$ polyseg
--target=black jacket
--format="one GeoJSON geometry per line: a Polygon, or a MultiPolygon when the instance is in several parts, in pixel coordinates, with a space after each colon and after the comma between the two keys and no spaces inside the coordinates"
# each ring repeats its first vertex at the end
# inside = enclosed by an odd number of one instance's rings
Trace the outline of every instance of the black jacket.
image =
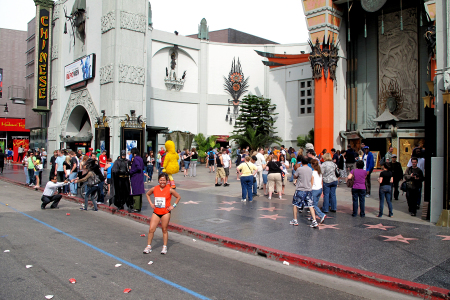
{"type": "Polygon", "coordinates": [[[394,162],[396,163],[391,162],[390,165],[390,171],[392,172],[394,181],[398,181],[402,180],[403,176],[403,170],[400,162],[394,162]]]}

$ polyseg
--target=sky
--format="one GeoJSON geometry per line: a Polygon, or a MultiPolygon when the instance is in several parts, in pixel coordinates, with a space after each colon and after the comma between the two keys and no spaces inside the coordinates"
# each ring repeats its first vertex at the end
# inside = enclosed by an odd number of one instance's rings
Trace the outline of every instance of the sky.
{"type": "MultiPolygon", "coordinates": [[[[198,26],[202,18],[206,18],[210,31],[231,28],[264,38],[272,41],[284,44],[293,43],[304,43],[309,38],[302,6],[302,0],[282,0],[282,6],[273,5],[278,1],[270,0],[252,0],[230,1],[192,0],[151,0],[152,7],[153,25],[155,29],[171,32],[178,31],[180,35],[197,34],[198,26]]],[[[6,28],[27,31],[27,23],[35,16],[35,5],[33,0],[0,0],[0,28],[6,28]]],[[[68,6],[67,11],[72,11],[68,6]]]]}

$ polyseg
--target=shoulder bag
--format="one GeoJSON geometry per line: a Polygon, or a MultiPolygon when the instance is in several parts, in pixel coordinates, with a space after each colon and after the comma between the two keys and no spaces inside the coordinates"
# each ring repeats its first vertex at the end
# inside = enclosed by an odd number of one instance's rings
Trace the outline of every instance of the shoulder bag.
{"type": "Polygon", "coordinates": [[[355,179],[355,173],[354,175],[353,171],[351,172],[352,176],[351,179],[347,179],[347,187],[352,188],[353,188],[354,183],[355,179]]]}

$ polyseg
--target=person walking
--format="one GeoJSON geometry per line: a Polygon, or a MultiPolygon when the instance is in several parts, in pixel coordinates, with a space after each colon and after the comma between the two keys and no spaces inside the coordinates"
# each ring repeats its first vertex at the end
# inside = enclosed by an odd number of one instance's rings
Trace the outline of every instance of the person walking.
{"type": "MultiPolygon", "coordinates": [[[[35,172],[34,167],[35,169],[34,163],[36,159],[34,155],[34,152],[30,151],[29,150],[27,163],[28,177],[29,175],[30,182],[29,186],[34,186],[36,185],[34,173],[35,172]]],[[[60,182],[64,181],[64,178],[62,178],[62,180],[60,182]]]]}
{"type": "Polygon", "coordinates": [[[56,168],[55,170],[56,164],[56,159],[58,156],[58,152],[56,149],[53,153],[53,155],[50,159],[51,170],[50,171],[49,178],[50,182],[51,180],[55,174],[56,168]]]}
{"type": "Polygon", "coordinates": [[[242,190],[242,198],[241,202],[245,202],[247,198],[250,203],[253,199],[252,191],[253,183],[253,176],[256,174],[257,170],[256,166],[252,163],[250,162],[251,158],[248,156],[245,157],[245,162],[242,163],[236,168],[240,175],[241,186],[242,190]]]}
{"type": "Polygon", "coordinates": [[[389,163],[384,162],[383,166],[383,170],[380,174],[378,180],[380,184],[379,191],[379,202],[380,200],[379,208],[379,212],[378,217],[382,217],[383,213],[384,205],[384,200],[386,197],[387,206],[388,204],[389,213],[389,217],[393,216],[392,204],[391,200],[392,190],[391,186],[393,182],[393,177],[391,171],[389,171],[389,163]]]}
{"type": "Polygon", "coordinates": [[[410,214],[411,212],[411,216],[416,216],[417,208],[417,203],[419,200],[420,194],[420,190],[422,183],[424,180],[424,176],[422,170],[418,166],[418,158],[414,157],[411,160],[411,167],[408,167],[405,172],[404,177],[406,184],[407,189],[406,196],[410,214]]]}
{"type": "Polygon", "coordinates": [[[332,162],[332,158],[330,153],[324,153],[323,158],[324,162],[322,163],[321,168],[323,176],[323,194],[324,194],[322,210],[324,213],[331,212],[336,212],[337,208],[336,190],[338,184],[338,180],[335,173],[337,166],[336,164],[332,162]]]}
{"type": "Polygon", "coordinates": [[[268,176],[267,174],[268,179],[269,189],[269,195],[268,199],[270,200],[274,191],[275,187],[280,192],[279,197],[281,200],[282,198],[281,192],[282,188],[282,176],[281,171],[282,173],[282,168],[281,164],[278,160],[277,156],[273,154],[269,156],[267,166],[266,164],[266,169],[268,172],[268,176]]]}
{"type": "Polygon", "coordinates": [[[316,217],[313,202],[312,190],[313,180],[313,173],[312,169],[308,166],[308,162],[307,158],[302,158],[302,167],[297,168],[294,175],[294,178],[297,179],[296,186],[296,190],[292,200],[293,208],[293,220],[290,221],[290,225],[298,226],[297,215],[298,211],[302,212],[303,208],[309,208],[311,214],[311,218],[312,222],[310,226],[312,228],[318,228],[318,222],[316,221],[316,217]]]}
{"type": "Polygon", "coordinates": [[[399,183],[403,178],[403,169],[400,162],[397,161],[397,156],[396,154],[392,154],[390,164],[390,171],[392,172],[393,176],[393,183],[392,187],[393,197],[394,200],[398,200],[399,194],[399,183]]]}
{"type": "Polygon", "coordinates": [[[24,169],[24,171],[26,178],[26,185],[29,185],[30,183],[30,179],[28,173],[28,155],[26,151],[22,160],[22,165],[24,169]]]}
{"type": "Polygon", "coordinates": [[[371,193],[371,175],[375,166],[374,158],[372,153],[369,150],[369,146],[366,146],[362,149],[364,149],[363,159],[364,163],[364,171],[365,169],[367,173],[366,180],[366,197],[369,197],[371,193]]]}
{"type": "Polygon", "coordinates": [[[267,187],[268,181],[268,170],[266,170],[268,158],[269,158],[269,154],[264,154],[264,159],[262,164],[263,172],[262,170],[263,184],[263,190],[264,196],[268,196],[268,185],[267,187]]]}
{"type": "Polygon", "coordinates": [[[56,189],[68,184],[70,182],[67,180],[63,182],[57,182],[57,175],[53,174],[50,181],[48,181],[46,185],[43,193],[41,199],[42,203],[41,205],[41,209],[45,209],[48,204],[51,203],[53,204],[49,207],[52,209],[57,209],[62,196],[61,194],[56,194],[55,196],[56,189]]]}
{"type": "Polygon", "coordinates": [[[72,179],[76,179],[78,175],[79,162],[74,151],[70,151],[69,153],[70,159],[70,171],[69,178],[70,182],[69,186],[70,190],[70,195],[74,197],[78,195],[77,188],[77,183],[72,179]]]}
{"type": "MultiPolygon", "coordinates": [[[[5,154],[4,154],[2,149],[0,147],[0,174],[3,174],[4,164],[5,158],[5,154]]],[[[28,183],[28,178],[27,181],[28,183]]]]}
{"type": "Polygon", "coordinates": [[[36,183],[34,187],[35,191],[36,190],[40,187],[40,175],[42,171],[43,168],[40,155],[39,154],[35,157],[34,166],[35,164],[34,171],[35,181],[36,183]]]}
{"type": "Polygon", "coordinates": [[[216,158],[216,156],[214,152],[212,147],[210,147],[208,152],[207,153],[208,159],[209,173],[213,172],[214,173],[215,171],[214,166],[214,162],[216,158]]]}
{"type": "Polygon", "coordinates": [[[280,194],[281,197],[284,193],[285,195],[285,188],[287,181],[288,172],[287,170],[289,167],[289,161],[286,160],[286,158],[285,154],[281,153],[280,153],[279,157],[279,161],[282,168],[282,174],[281,172],[282,178],[282,190],[277,190],[280,194]]]}
{"type": "Polygon", "coordinates": [[[188,172],[190,164],[191,155],[190,155],[189,151],[185,151],[185,153],[183,157],[184,165],[184,177],[188,176],[188,172]]]}
{"type": "Polygon", "coordinates": [[[391,162],[392,160],[392,156],[394,155],[393,153],[394,149],[393,147],[389,147],[389,149],[387,153],[386,152],[384,159],[385,157],[385,162],[391,162]]]}
{"type": "Polygon", "coordinates": [[[367,173],[364,169],[364,162],[360,159],[356,164],[356,169],[353,169],[348,176],[347,180],[353,179],[351,178],[354,177],[354,180],[352,188],[352,192],[353,210],[352,217],[356,217],[358,212],[358,198],[359,200],[360,214],[361,218],[365,216],[365,195],[366,191],[365,182],[367,173]]]}
{"type": "MultiPolygon", "coordinates": [[[[58,155],[55,161],[55,169],[54,174],[58,176],[58,182],[63,182],[65,179],[64,166],[65,156],[64,156],[62,151],[58,150],[58,155]]],[[[58,192],[61,193],[61,188],[60,189],[59,187],[58,192]]]]}
{"type": "Polygon", "coordinates": [[[345,161],[347,169],[347,174],[351,174],[350,173],[354,168],[355,170],[356,158],[358,155],[352,148],[350,144],[347,145],[347,149],[344,153],[345,161]]]}
{"type": "Polygon", "coordinates": [[[223,185],[221,184],[226,182],[225,181],[225,173],[223,164],[222,153],[219,152],[217,156],[216,157],[216,167],[217,165],[215,180],[215,186],[217,187],[223,185]],[[223,183],[219,183],[219,178],[221,182],[223,183]]]}
{"type": "MultiPolygon", "coordinates": [[[[64,173],[65,177],[63,178],[67,179],[70,177],[72,165],[71,167],[71,158],[68,154],[66,157],[65,155],[65,160],[63,164],[64,173]]],[[[68,195],[70,191],[69,186],[70,185],[67,185],[63,187],[63,193],[67,195],[68,195]]]]}
{"type": "MultiPolygon", "coordinates": [[[[100,178],[93,172],[91,168],[95,165],[96,165],[94,160],[89,158],[85,166],[85,167],[88,171],[86,175],[79,177],[78,177],[74,180],[78,183],[86,182],[87,190],[85,196],[85,201],[84,206],[79,209],[87,211],[89,198],[93,193],[97,192],[99,188],[98,184],[100,183],[100,178]]],[[[94,207],[93,211],[98,211],[97,202],[95,198],[91,197],[94,207]]]]}
{"type": "Polygon", "coordinates": [[[107,163],[105,167],[106,169],[106,182],[108,189],[108,196],[110,196],[111,192],[111,186],[112,182],[111,175],[111,171],[114,164],[111,158],[107,158],[107,163]]]}
{"type": "Polygon", "coordinates": [[[131,150],[132,156],[133,154],[132,161],[130,171],[129,170],[130,176],[131,191],[130,195],[133,197],[133,203],[134,201],[133,208],[134,208],[132,212],[140,212],[142,205],[142,196],[145,192],[144,181],[144,177],[143,173],[144,167],[143,159],[141,158],[139,150],[136,148],[132,148],[131,150]]]}
{"type": "Polygon", "coordinates": [[[225,175],[224,183],[224,187],[226,187],[230,185],[229,183],[228,185],[228,179],[230,172],[229,172],[231,165],[231,158],[227,150],[223,150],[222,155],[222,159],[224,167],[225,175]]]}
{"type": "MultiPolygon", "coordinates": [[[[420,150],[419,145],[416,145],[416,148],[413,149],[411,158],[408,163],[406,167],[412,167],[412,159],[414,156],[417,160],[417,167],[422,170],[423,176],[425,176],[425,159],[423,158],[423,154],[421,148],[420,150]]],[[[417,200],[417,209],[421,208],[420,207],[422,196],[422,183],[417,183],[419,186],[418,190],[419,196],[417,200]]]]}
{"type": "Polygon", "coordinates": [[[263,189],[263,177],[262,175],[263,169],[264,155],[264,147],[263,149],[262,147],[258,149],[258,153],[256,155],[257,161],[256,159],[257,175],[256,177],[257,181],[257,186],[259,189],[263,189]]]}
{"type": "Polygon", "coordinates": [[[191,155],[189,169],[189,176],[192,177],[196,177],[196,170],[198,158],[198,154],[196,150],[196,148],[192,148],[191,151],[191,155]]]}
{"type": "Polygon", "coordinates": [[[337,152],[338,156],[339,154],[338,165],[339,172],[340,174],[339,179],[339,183],[342,183],[342,179],[344,179],[344,183],[346,183],[346,178],[347,176],[345,163],[345,159],[342,153],[341,154],[339,150],[337,152]]]}
{"type": "Polygon", "coordinates": [[[128,163],[130,162],[126,158],[126,150],[121,150],[121,155],[114,163],[112,170],[112,179],[114,186],[114,194],[112,194],[112,198],[110,200],[119,210],[123,210],[125,203],[128,207],[128,210],[131,211],[132,201],[130,194],[129,166],[128,163]]]}
{"type": "Polygon", "coordinates": [[[143,252],[144,254],[148,254],[152,252],[152,248],[151,245],[154,234],[159,223],[161,223],[161,227],[163,235],[163,246],[161,254],[167,254],[168,248],[167,249],[168,239],[168,227],[172,210],[177,206],[181,199],[180,195],[168,185],[169,177],[165,172],[158,175],[158,181],[159,185],[151,188],[146,194],[147,199],[153,211],[152,217],[150,221],[148,236],[147,245],[143,252]],[[172,197],[176,198],[175,202],[172,206],[171,201],[172,197]],[[154,203],[150,197],[153,193],[154,197],[154,203]]]}
{"type": "Polygon", "coordinates": [[[17,162],[22,161],[24,152],[24,149],[22,145],[20,145],[18,149],[18,155],[16,163],[17,162]]]}
{"type": "Polygon", "coordinates": [[[41,158],[43,166],[43,168],[46,168],[47,154],[46,150],[44,149],[46,148],[41,148],[41,158]]]}
{"type": "Polygon", "coordinates": [[[104,149],[100,155],[99,154],[98,160],[100,169],[102,173],[103,174],[104,174],[105,168],[107,161],[107,151],[105,150],[104,149]]]}
{"type": "MultiPolygon", "coordinates": [[[[316,214],[319,219],[320,219],[319,224],[323,223],[326,217],[326,215],[322,212],[318,206],[318,203],[322,194],[323,188],[323,178],[321,168],[317,159],[313,159],[311,162],[311,165],[313,169],[312,178],[313,179],[312,184],[312,188],[313,206],[316,214]]],[[[311,221],[313,221],[312,218],[311,221]]]]}
{"type": "Polygon", "coordinates": [[[147,159],[148,161],[147,169],[147,173],[149,177],[149,181],[152,182],[152,180],[154,169],[155,163],[155,159],[153,151],[150,151],[147,159]]]}
{"type": "Polygon", "coordinates": [[[144,166],[143,173],[147,175],[144,175],[144,183],[147,183],[149,180],[148,172],[149,156],[147,152],[144,152],[142,158],[144,166]]]}

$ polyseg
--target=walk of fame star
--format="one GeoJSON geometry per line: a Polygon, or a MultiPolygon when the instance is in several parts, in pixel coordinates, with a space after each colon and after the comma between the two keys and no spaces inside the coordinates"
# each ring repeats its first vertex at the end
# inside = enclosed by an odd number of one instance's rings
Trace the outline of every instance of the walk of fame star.
{"type": "Polygon", "coordinates": [[[220,210],[229,211],[227,212],[234,210],[241,210],[233,207],[221,207],[218,209],[215,210],[220,210]]]}
{"type": "Polygon", "coordinates": [[[191,200],[186,202],[182,202],[180,203],[187,204],[198,204],[203,201],[193,201],[191,200]]]}
{"type": "Polygon", "coordinates": [[[365,224],[363,225],[367,226],[366,229],[375,229],[386,230],[384,231],[388,230],[385,228],[395,228],[395,226],[385,226],[380,223],[380,224],[375,225],[365,224]]]}
{"type": "Polygon", "coordinates": [[[264,219],[269,219],[276,220],[278,218],[287,218],[284,216],[280,216],[277,214],[273,215],[261,215],[261,217],[259,218],[264,219]]]}
{"type": "Polygon", "coordinates": [[[419,240],[415,238],[406,238],[401,235],[398,235],[394,236],[380,236],[388,239],[384,240],[386,242],[392,241],[396,241],[405,243],[410,244],[408,241],[409,240],[419,240]]]}
{"type": "Polygon", "coordinates": [[[232,205],[239,202],[234,201],[223,201],[219,204],[227,204],[232,205]]]}
{"type": "Polygon", "coordinates": [[[442,235],[436,235],[443,238],[442,241],[444,241],[449,240],[450,242],[450,236],[442,235]]]}
{"type": "Polygon", "coordinates": [[[283,209],[279,209],[274,207],[269,207],[265,208],[261,208],[257,210],[266,211],[270,211],[272,212],[276,210],[281,210],[283,209]]]}
{"type": "Polygon", "coordinates": [[[326,224],[320,224],[319,227],[320,230],[325,229],[341,229],[339,228],[334,227],[339,225],[337,224],[328,225],[326,224]]]}

